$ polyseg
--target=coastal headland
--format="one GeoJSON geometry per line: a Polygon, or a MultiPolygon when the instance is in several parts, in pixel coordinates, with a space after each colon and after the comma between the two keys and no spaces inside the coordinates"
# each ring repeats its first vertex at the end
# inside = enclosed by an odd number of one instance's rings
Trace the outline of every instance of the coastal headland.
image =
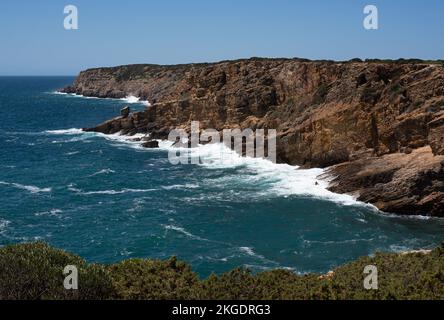
{"type": "Polygon", "coordinates": [[[146,147],[156,147],[152,139],[166,139],[170,131],[177,128],[189,128],[192,121],[199,121],[202,129],[211,128],[222,130],[226,128],[277,129],[277,161],[306,168],[320,167],[326,169],[325,178],[330,180],[330,191],[353,194],[360,201],[371,203],[383,211],[405,215],[444,216],[444,65],[442,61],[399,60],[395,61],[365,60],[356,59],[344,62],[324,61],[312,61],[304,59],[276,59],[252,58],[241,60],[179,65],[131,65],[82,71],[71,86],[63,88],[61,92],[101,98],[120,98],[134,96],[151,103],[145,110],[132,113],[127,110],[117,117],[95,127],[83,130],[110,134],[119,132],[123,134],[150,133],[146,147]]]}

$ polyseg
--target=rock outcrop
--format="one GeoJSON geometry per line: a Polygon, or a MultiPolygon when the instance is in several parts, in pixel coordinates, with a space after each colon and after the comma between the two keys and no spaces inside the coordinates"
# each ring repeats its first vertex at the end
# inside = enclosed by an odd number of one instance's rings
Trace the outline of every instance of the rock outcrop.
{"type": "Polygon", "coordinates": [[[351,62],[312,61],[297,59],[254,59],[205,64],[196,64],[169,66],[139,65],[92,69],[80,73],[73,86],[65,87],[64,92],[99,97],[120,98],[133,95],[153,103],[146,110],[113,119],[87,131],[110,133],[121,132],[125,134],[150,133],[151,139],[165,139],[172,128],[189,128],[191,121],[200,121],[201,129],[212,128],[219,130],[226,128],[277,128],[277,161],[305,167],[329,167],[328,172],[334,177],[331,187],[334,191],[356,194],[361,200],[371,202],[383,210],[404,214],[419,214],[444,216],[444,181],[443,177],[444,137],[444,66],[438,63],[378,62],[351,62]]]}
{"type": "Polygon", "coordinates": [[[121,109],[121,114],[122,118],[127,118],[129,116],[130,112],[130,108],[127,106],[121,109]]]}
{"type": "Polygon", "coordinates": [[[359,200],[373,204],[383,211],[404,214],[429,214],[435,216],[443,216],[444,208],[444,155],[434,156],[429,146],[414,149],[410,154],[400,153],[387,154],[379,157],[367,157],[357,160],[336,165],[327,169],[327,176],[333,176],[330,186],[331,191],[354,194],[359,200]]]}

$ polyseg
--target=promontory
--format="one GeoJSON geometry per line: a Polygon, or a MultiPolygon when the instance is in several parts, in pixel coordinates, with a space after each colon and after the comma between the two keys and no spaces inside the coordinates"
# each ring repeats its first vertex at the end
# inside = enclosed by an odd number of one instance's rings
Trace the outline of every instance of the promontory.
{"type": "Polygon", "coordinates": [[[302,59],[274,59],[252,58],[242,60],[180,65],[133,65],[91,69],[81,72],[72,86],[64,87],[63,92],[103,98],[123,98],[130,95],[152,102],[145,110],[120,116],[88,130],[107,134],[119,132],[123,134],[148,133],[154,139],[165,139],[171,129],[189,126],[191,121],[199,121],[202,129],[209,128],[220,130],[226,128],[272,128],[277,130],[277,161],[308,168],[313,167],[327,168],[326,172],[330,180],[330,189],[335,192],[352,194],[359,200],[373,204],[383,211],[406,215],[419,215],[444,216],[444,65],[442,61],[396,60],[390,61],[353,59],[345,62],[313,61],[302,59]]]}

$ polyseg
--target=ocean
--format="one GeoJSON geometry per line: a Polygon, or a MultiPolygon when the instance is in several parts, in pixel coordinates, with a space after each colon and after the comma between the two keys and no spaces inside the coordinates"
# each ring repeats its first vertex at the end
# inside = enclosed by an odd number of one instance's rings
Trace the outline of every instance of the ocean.
{"type": "Polygon", "coordinates": [[[201,165],[173,165],[168,161],[169,143],[162,142],[159,149],[145,149],[128,137],[81,132],[80,128],[93,126],[118,115],[122,107],[129,104],[132,110],[142,110],[146,105],[131,97],[125,100],[99,99],[57,94],[56,90],[73,82],[74,77],[0,77],[0,224],[0,245],[41,240],[79,255],[90,262],[111,263],[130,258],[146,258],[165,259],[174,255],[190,264],[202,278],[214,272],[218,274],[243,266],[255,272],[279,268],[289,269],[299,273],[324,272],[361,256],[371,255],[378,251],[392,252],[433,248],[444,239],[444,219],[421,217],[401,217],[379,212],[372,206],[355,201],[351,196],[334,194],[326,190],[327,182],[318,180],[321,169],[299,170],[287,165],[270,163],[264,160],[242,158],[214,145],[201,146],[193,151],[194,156],[203,156],[210,160],[201,165]],[[233,160],[228,163],[218,161],[221,152],[230,154],[233,160]]]}

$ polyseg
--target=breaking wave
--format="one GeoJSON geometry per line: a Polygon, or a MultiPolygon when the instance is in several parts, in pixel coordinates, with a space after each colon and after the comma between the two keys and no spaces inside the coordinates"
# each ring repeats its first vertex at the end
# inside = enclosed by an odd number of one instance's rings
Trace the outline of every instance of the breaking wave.
{"type": "Polygon", "coordinates": [[[202,241],[206,241],[211,242],[211,240],[199,237],[185,230],[184,228],[173,225],[163,225],[163,228],[166,230],[170,230],[175,231],[184,235],[191,239],[202,241]]]}
{"type": "Polygon", "coordinates": [[[2,181],[0,181],[0,185],[5,185],[14,187],[20,189],[28,191],[33,194],[40,193],[47,193],[52,191],[52,188],[40,188],[35,186],[29,185],[25,185],[17,183],[10,183],[2,181]]]}
{"type": "Polygon", "coordinates": [[[107,190],[89,191],[85,191],[78,189],[72,188],[68,188],[69,190],[79,194],[86,195],[113,195],[129,193],[145,193],[150,192],[157,191],[157,189],[134,189],[128,188],[120,190],[107,190]]]}
{"type": "MultiPolygon", "coordinates": [[[[238,177],[233,177],[256,184],[263,184],[267,194],[285,197],[296,195],[327,200],[343,205],[353,205],[366,206],[372,209],[377,210],[373,205],[360,202],[350,195],[334,193],[328,190],[329,181],[324,178],[319,178],[325,173],[325,169],[316,168],[308,169],[302,169],[298,167],[285,164],[277,164],[265,159],[259,158],[243,157],[227,147],[222,143],[201,145],[190,149],[173,147],[172,141],[159,140],[159,149],[147,149],[142,147],[138,139],[148,136],[144,134],[138,134],[131,136],[122,135],[118,133],[107,135],[101,133],[85,132],[76,128],[62,130],[53,130],[45,131],[46,134],[61,135],[82,135],[86,139],[93,137],[101,137],[110,141],[122,143],[117,145],[125,145],[140,150],[153,151],[157,150],[175,153],[180,153],[189,159],[200,159],[199,166],[210,170],[217,169],[239,168],[238,177]]],[[[188,188],[196,188],[192,184],[181,186],[167,186],[163,189],[188,188]]],[[[107,191],[98,191],[95,193],[112,194],[124,193],[126,191],[105,190],[107,191]]]]}
{"type": "Polygon", "coordinates": [[[188,149],[182,149],[173,147],[171,141],[162,141],[159,145],[160,148],[167,151],[176,152],[180,151],[185,152],[187,157],[191,158],[200,158],[201,166],[210,169],[242,168],[239,179],[248,180],[252,183],[261,183],[270,188],[267,192],[271,192],[278,196],[288,196],[295,195],[312,197],[324,199],[345,205],[364,205],[376,209],[372,205],[363,203],[356,200],[353,196],[345,194],[337,194],[328,190],[329,180],[319,178],[325,173],[325,170],[320,168],[302,169],[298,167],[285,164],[277,164],[265,159],[259,158],[243,157],[223,144],[212,144],[200,145],[196,148],[188,149]]]}
{"type": "Polygon", "coordinates": [[[53,92],[50,93],[52,94],[61,95],[65,95],[65,96],[78,98],[91,99],[102,99],[109,100],[122,101],[128,104],[142,104],[147,106],[151,106],[150,105],[149,101],[145,100],[140,100],[140,98],[132,95],[126,96],[128,97],[118,99],[116,98],[103,98],[86,96],[78,94],[72,93],[65,93],[57,91],[53,92]]]}
{"type": "Polygon", "coordinates": [[[108,174],[115,173],[115,171],[111,169],[107,168],[108,169],[103,169],[90,175],[89,177],[91,177],[104,174],[108,174]]]}

